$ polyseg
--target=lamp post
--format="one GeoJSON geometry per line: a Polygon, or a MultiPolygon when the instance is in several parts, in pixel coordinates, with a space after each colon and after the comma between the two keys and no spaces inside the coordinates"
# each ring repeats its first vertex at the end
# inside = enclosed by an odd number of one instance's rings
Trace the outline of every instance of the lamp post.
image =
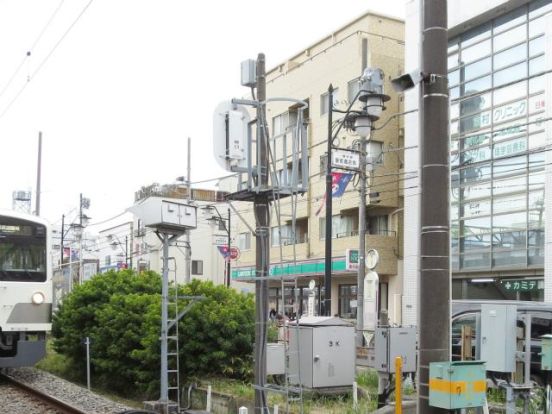
{"type": "MultiPolygon", "coordinates": [[[[360,136],[359,161],[359,184],[360,188],[359,203],[359,265],[357,275],[357,346],[363,346],[363,332],[365,324],[364,317],[364,294],[365,260],[366,244],[365,246],[366,222],[366,174],[367,156],[366,149],[367,143],[370,139],[374,122],[379,119],[384,108],[384,103],[391,98],[383,93],[384,75],[382,69],[372,68],[365,68],[359,82],[359,90],[350,104],[346,111],[334,110],[331,100],[329,103],[330,113],[335,112],[345,113],[334,134],[331,133],[333,126],[329,122],[328,129],[328,162],[326,188],[326,201],[330,200],[329,206],[331,206],[331,156],[332,144],[343,126],[360,136]],[[362,104],[362,110],[351,109],[358,99],[362,104]]],[[[328,260],[331,266],[331,241],[326,240],[326,265],[325,284],[326,298],[331,287],[331,269],[328,265],[328,260]]],[[[331,237],[331,217],[328,221],[328,212],[332,213],[330,208],[326,213],[326,238],[331,237]]],[[[330,84],[329,96],[333,90],[330,84]]],[[[326,315],[331,315],[326,309],[326,315]]]]}
{"type": "MultiPolygon", "coordinates": [[[[125,236],[125,239],[124,248],[123,250],[123,245],[118,236],[114,235],[115,234],[111,234],[107,236],[107,237],[113,250],[116,250],[117,246],[119,246],[123,252],[125,256],[125,264],[127,269],[129,266],[129,259],[128,240],[128,236],[125,236]]],[[[132,268],[132,264],[131,262],[131,266],[132,268]]]]}
{"type": "Polygon", "coordinates": [[[202,209],[208,217],[206,220],[213,224],[219,223],[223,225],[223,229],[226,233],[227,237],[227,245],[228,251],[226,259],[225,257],[226,262],[225,271],[225,280],[224,282],[226,287],[230,287],[231,277],[231,212],[229,207],[227,210],[227,218],[223,218],[216,206],[212,205],[203,206],[202,209]],[[216,216],[212,214],[216,212],[216,216]]]}

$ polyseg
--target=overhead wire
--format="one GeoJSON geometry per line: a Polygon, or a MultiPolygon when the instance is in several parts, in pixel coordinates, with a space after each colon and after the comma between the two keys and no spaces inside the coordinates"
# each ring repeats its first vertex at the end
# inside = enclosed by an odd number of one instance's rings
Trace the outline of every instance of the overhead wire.
{"type": "Polygon", "coordinates": [[[50,16],[37,37],[35,39],[30,48],[28,48],[23,58],[17,67],[8,81],[4,86],[0,92],[0,97],[2,97],[8,89],[11,84],[18,74],[23,67],[25,63],[31,56],[35,48],[42,38],[46,31],[49,27],[58,13],[62,6],[65,0],[61,0],[56,8],[50,16]]]}
{"type": "Polygon", "coordinates": [[[40,71],[44,66],[62,42],[67,36],[85,13],[93,2],[95,0],[89,0],[80,12],[47,54],[42,60],[32,74],[29,75],[26,82],[22,86],[15,95],[5,108],[0,114],[0,119],[3,118],[13,105],[18,99],[30,83],[34,78],[40,71]]]}

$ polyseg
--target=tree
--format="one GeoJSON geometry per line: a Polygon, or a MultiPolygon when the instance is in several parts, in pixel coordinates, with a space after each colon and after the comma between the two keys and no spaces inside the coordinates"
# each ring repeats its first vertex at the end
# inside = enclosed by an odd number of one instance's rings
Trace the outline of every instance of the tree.
{"type": "MultiPolygon", "coordinates": [[[[99,274],[76,288],[67,296],[54,317],[52,332],[54,337],[54,349],[69,358],[75,369],[83,374],[85,369],[84,350],[81,340],[87,336],[91,338],[91,362],[96,383],[127,396],[156,396],[159,387],[161,282],[160,276],[153,272],[145,272],[138,275],[131,270],[99,274]]],[[[244,295],[222,286],[216,286],[209,282],[193,280],[190,284],[178,287],[179,296],[205,296],[205,300],[195,303],[179,323],[180,365],[183,376],[221,375],[244,379],[249,378],[252,370],[251,356],[254,339],[254,307],[252,294],[244,295]]],[[[180,300],[179,310],[183,310],[189,300],[180,300]]]]}

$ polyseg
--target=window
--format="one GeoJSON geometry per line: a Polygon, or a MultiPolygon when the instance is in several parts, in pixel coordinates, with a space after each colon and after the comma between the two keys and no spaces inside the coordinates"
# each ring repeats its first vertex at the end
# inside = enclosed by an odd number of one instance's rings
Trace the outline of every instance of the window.
{"type": "Polygon", "coordinates": [[[289,111],[284,113],[277,116],[273,117],[272,129],[272,133],[273,137],[275,137],[284,134],[288,128],[296,125],[297,119],[297,113],[294,111],[289,111]]]}
{"type": "Polygon", "coordinates": [[[192,275],[203,275],[203,261],[201,260],[192,260],[192,275]]]}
{"type": "Polygon", "coordinates": [[[271,228],[271,245],[274,247],[278,246],[281,244],[286,245],[293,244],[292,226],[288,224],[282,224],[281,228],[277,226],[271,228]]]}
{"type": "Polygon", "coordinates": [[[238,234],[238,241],[237,239],[238,244],[238,248],[243,251],[252,249],[251,248],[251,233],[247,232],[242,233],[238,234]]]}
{"type": "MultiPolygon", "coordinates": [[[[328,103],[328,92],[325,93],[320,96],[320,115],[324,115],[324,114],[328,113],[329,108],[328,103]]],[[[338,95],[339,89],[335,88],[333,92],[333,105],[335,108],[338,104],[339,102],[338,95]]]]}
{"type": "Polygon", "coordinates": [[[356,319],[357,308],[355,304],[357,297],[357,285],[339,285],[339,317],[347,319],[356,319]],[[355,306],[350,306],[352,301],[355,306]]]}
{"type": "Polygon", "coordinates": [[[111,265],[111,257],[110,255],[106,255],[104,260],[105,266],[107,266],[111,265]]]}
{"type": "Polygon", "coordinates": [[[380,215],[378,216],[374,216],[368,217],[368,228],[369,234],[378,235],[388,235],[389,231],[388,230],[388,215],[380,215]]]}
{"type": "MultiPolygon", "coordinates": [[[[357,225],[358,221],[355,222],[355,219],[358,220],[358,209],[355,209],[356,213],[356,217],[352,215],[336,215],[332,217],[332,238],[349,237],[354,235],[358,229],[357,225]]],[[[321,217],[319,222],[320,224],[320,239],[324,239],[326,231],[325,221],[325,217],[321,217]]]]}

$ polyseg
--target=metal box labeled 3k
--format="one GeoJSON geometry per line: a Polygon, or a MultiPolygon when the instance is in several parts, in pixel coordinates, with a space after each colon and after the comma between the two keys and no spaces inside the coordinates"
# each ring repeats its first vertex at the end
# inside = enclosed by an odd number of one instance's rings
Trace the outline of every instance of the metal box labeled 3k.
{"type": "Polygon", "coordinates": [[[480,407],[484,405],[486,397],[486,376],[485,363],[482,361],[449,361],[445,362],[436,362],[430,363],[429,398],[429,406],[438,407],[451,410],[474,407],[480,407]]]}

